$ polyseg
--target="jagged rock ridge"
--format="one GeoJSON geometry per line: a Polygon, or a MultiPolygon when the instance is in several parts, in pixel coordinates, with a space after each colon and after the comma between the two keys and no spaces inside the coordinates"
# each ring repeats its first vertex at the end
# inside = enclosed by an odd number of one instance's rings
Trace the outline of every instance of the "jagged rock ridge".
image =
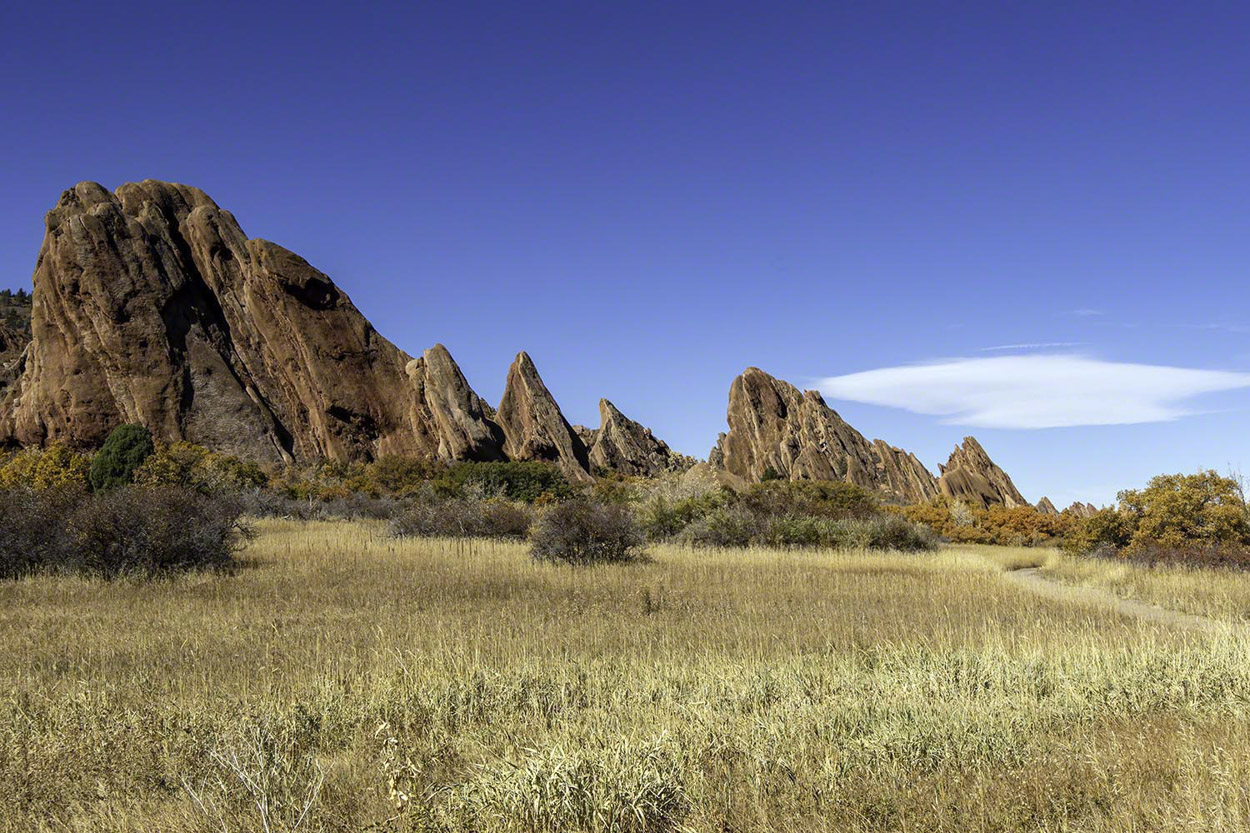
{"type": "Polygon", "coordinates": [[[993,462],[976,439],[970,436],[964,438],[963,444],[955,448],[945,465],[938,466],[941,474],[938,480],[938,487],[943,495],[982,506],[1001,505],[1011,508],[1028,504],[1004,471],[993,462]]]}
{"type": "Polygon", "coordinates": [[[586,434],[593,438],[589,452],[589,460],[593,468],[635,476],[652,477],[669,472],[684,471],[694,464],[694,460],[671,450],[667,444],[655,437],[650,429],[627,417],[607,399],[601,399],[599,404],[601,423],[600,428],[586,434]]]}
{"type": "Polygon", "coordinates": [[[1035,508],[1039,513],[1049,515],[1058,515],[1059,511],[1048,497],[1044,496],[1036,503],[1035,508]]]}
{"type": "Polygon", "coordinates": [[[1026,504],[1005,473],[988,457],[977,441],[969,436],[942,469],[942,478],[936,478],[914,455],[878,439],[870,442],[831,409],[817,391],[801,391],[753,366],[736,378],[731,386],[727,416],[730,431],[721,435],[709,458],[709,465],[745,482],[757,482],[769,475],[795,480],[841,480],[879,491],[885,498],[906,503],[924,502],[943,495],[981,504],[1013,506],[1026,504]]]}
{"type": "Polygon", "coordinates": [[[728,412],[729,433],[722,434],[710,457],[710,463],[749,483],[761,480],[767,474],[795,480],[841,480],[879,491],[891,499],[909,503],[929,500],[938,494],[936,480],[915,456],[879,440],[871,442],[847,423],[814,391],[801,392],[795,387],[752,366],[731,384],[728,412]]]}

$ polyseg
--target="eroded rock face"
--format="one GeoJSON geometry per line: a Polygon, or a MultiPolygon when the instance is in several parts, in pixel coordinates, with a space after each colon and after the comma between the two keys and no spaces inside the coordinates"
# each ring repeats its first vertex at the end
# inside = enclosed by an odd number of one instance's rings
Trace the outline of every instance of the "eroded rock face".
{"type": "Polygon", "coordinates": [[[588,453],[592,468],[634,476],[653,477],[664,473],[685,471],[696,462],[669,449],[668,445],[654,436],[650,429],[627,417],[607,399],[600,399],[601,426],[594,434],[594,441],[588,453]]]}
{"type": "Polygon", "coordinates": [[[502,430],[493,420],[493,411],[472,389],[448,351],[442,344],[438,344],[407,364],[406,372],[414,388],[418,404],[414,430],[428,434],[424,444],[435,444],[437,458],[445,460],[495,461],[504,459],[502,430]]]}
{"type": "Polygon", "coordinates": [[[708,462],[748,482],[758,482],[768,473],[793,480],[841,480],[879,491],[889,499],[910,503],[926,501],[938,495],[936,480],[915,456],[878,440],[872,443],[842,419],[816,391],[803,392],[757,368],[748,368],[731,386],[728,412],[729,432],[721,436],[708,462]]]}
{"type": "Polygon", "coordinates": [[[1069,513],[1080,519],[1088,518],[1094,515],[1099,511],[1097,507],[1088,502],[1084,503],[1077,501],[1071,504],[1064,512],[1069,513]]]}
{"type": "Polygon", "coordinates": [[[984,506],[1000,505],[1010,508],[1029,504],[1016,488],[1007,474],[993,462],[976,439],[970,436],[965,438],[963,444],[956,447],[945,465],[939,466],[941,475],[938,480],[938,487],[942,494],[955,499],[984,506]]]}
{"type": "Polygon", "coordinates": [[[528,353],[520,352],[510,367],[504,394],[496,413],[496,420],[503,432],[505,453],[509,459],[546,461],[557,465],[567,478],[575,482],[590,481],[588,452],[583,442],[564,417],[558,405],[539,375],[528,353]]]}
{"type": "Polygon", "coordinates": [[[445,352],[424,356],[412,375],[407,372],[411,358],[378,334],[335,283],[294,253],[267,241],[247,238],[233,216],[196,188],[151,180],[123,185],[114,194],[91,182],[68,190],[46,218],[46,232],[34,275],[32,341],[0,426],[0,435],[27,446],[59,440],[78,445],[97,445],[120,422],[142,422],[164,441],[186,440],[252,459],[366,459],[386,453],[449,459],[491,455],[491,426],[483,423],[471,391],[445,352]]]}
{"type": "Polygon", "coordinates": [[[1049,498],[1044,496],[1037,503],[1035,507],[1040,514],[1051,515],[1058,515],[1059,511],[1054,505],[1049,498]]]}
{"type": "Polygon", "coordinates": [[[30,337],[26,331],[13,328],[0,323],[0,415],[9,410],[9,400],[12,396],[15,384],[24,369],[26,352],[30,337]]]}

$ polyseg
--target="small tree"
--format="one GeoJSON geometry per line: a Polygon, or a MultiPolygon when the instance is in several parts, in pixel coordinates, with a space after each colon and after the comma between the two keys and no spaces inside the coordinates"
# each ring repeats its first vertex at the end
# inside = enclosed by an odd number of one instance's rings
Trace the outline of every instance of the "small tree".
{"type": "Polygon", "coordinates": [[[1131,546],[1138,548],[1149,545],[1176,548],[1250,543],[1250,526],[1247,522],[1244,505],[1237,481],[1208,470],[1189,475],[1175,474],[1157,476],[1150,481],[1145,489],[1121,491],[1118,496],[1122,510],[1130,517],[1133,523],[1131,546]]]}
{"type": "Polygon", "coordinates": [[[102,491],[130,484],[134,481],[135,472],[154,451],[153,439],[147,428],[138,424],[124,424],[113,430],[92,461],[89,477],[93,490],[102,491]]]}

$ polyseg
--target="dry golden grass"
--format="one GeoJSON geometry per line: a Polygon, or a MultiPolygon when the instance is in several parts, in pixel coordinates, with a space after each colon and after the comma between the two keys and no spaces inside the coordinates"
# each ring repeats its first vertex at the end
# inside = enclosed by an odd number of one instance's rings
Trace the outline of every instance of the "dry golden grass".
{"type": "Polygon", "coordinates": [[[962,548],[929,555],[656,549],[651,564],[581,569],[533,564],[520,544],[389,540],[367,525],[267,523],[246,554],[253,564],[235,576],[190,576],[150,584],[43,577],[0,586],[0,829],[22,831],[478,830],[761,831],[1250,830],[1250,642],[1236,635],[1181,632],[1084,606],[1037,598],[1003,580],[1001,570],[1037,559],[1037,552],[962,548]]]}

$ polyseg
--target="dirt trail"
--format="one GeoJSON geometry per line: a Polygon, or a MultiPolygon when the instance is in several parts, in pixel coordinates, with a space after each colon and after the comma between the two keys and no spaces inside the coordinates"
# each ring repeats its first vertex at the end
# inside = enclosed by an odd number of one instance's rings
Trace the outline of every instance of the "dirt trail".
{"type": "Polygon", "coordinates": [[[1058,600],[1071,601],[1111,608],[1120,613],[1156,623],[1194,630],[1226,632],[1237,627],[1231,623],[1197,615],[1189,614],[1130,599],[1124,599],[1108,591],[1087,587],[1064,584],[1039,575],[1038,568],[1031,567],[1009,571],[1004,574],[1009,581],[1038,595],[1058,600]]]}

